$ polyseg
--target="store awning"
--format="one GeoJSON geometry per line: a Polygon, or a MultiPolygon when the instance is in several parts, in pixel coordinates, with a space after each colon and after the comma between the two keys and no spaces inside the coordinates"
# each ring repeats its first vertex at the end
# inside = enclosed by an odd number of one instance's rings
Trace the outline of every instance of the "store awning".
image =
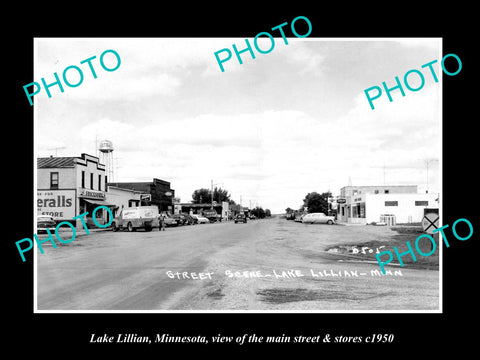
{"type": "Polygon", "coordinates": [[[103,206],[115,208],[119,206],[116,205],[107,203],[107,202],[99,200],[87,199],[83,198],[81,199],[91,204],[98,205],[103,205],[103,206]]]}

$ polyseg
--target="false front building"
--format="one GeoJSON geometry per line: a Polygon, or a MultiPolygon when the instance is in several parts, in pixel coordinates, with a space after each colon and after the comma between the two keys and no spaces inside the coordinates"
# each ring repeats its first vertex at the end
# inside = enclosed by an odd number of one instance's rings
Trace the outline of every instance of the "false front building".
{"type": "Polygon", "coordinates": [[[160,212],[164,211],[173,213],[173,199],[175,195],[175,191],[171,187],[170,182],[169,182],[155,178],[150,182],[116,182],[108,183],[108,186],[135,191],[145,195],[150,195],[150,200],[141,201],[141,205],[154,205],[158,206],[160,212]]]}
{"type": "MultiPolygon", "coordinates": [[[[115,207],[106,201],[107,183],[107,178],[105,174],[105,165],[101,164],[97,157],[82,153],[80,157],[50,157],[37,159],[37,215],[50,215],[58,222],[67,220],[79,228],[83,226],[80,219],[71,220],[78,215],[87,212],[86,219],[87,225],[95,226],[92,217],[93,210],[101,204],[111,208],[115,207]]],[[[102,224],[109,222],[109,213],[101,207],[95,214],[97,223],[102,224]]]]}

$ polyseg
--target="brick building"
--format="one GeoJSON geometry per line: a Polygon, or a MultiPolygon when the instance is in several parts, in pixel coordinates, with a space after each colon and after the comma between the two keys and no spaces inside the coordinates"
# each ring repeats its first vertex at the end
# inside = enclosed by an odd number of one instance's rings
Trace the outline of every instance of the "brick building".
{"type": "Polygon", "coordinates": [[[163,211],[173,212],[173,201],[172,201],[175,196],[175,191],[171,187],[170,181],[169,182],[155,178],[150,182],[116,182],[108,183],[109,186],[131,190],[151,195],[151,201],[145,202],[144,200],[141,205],[154,205],[158,206],[160,212],[163,211]]]}

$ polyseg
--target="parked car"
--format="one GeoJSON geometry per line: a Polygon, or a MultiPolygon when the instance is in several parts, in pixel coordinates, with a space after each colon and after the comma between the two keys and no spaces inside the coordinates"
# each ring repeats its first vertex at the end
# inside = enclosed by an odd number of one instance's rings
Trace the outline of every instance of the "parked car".
{"type": "Polygon", "coordinates": [[[113,220],[111,226],[113,231],[123,230],[126,229],[130,232],[134,231],[138,229],[143,229],[146,231],[150,231],[154,228],[159,228],[158,213],[158,207],[154,206],[140,206],[138,207],[124,208],[113,220]]]}
{"type": "Polygon", "coordinates": [[[303,218],[306,214],[301,213],[297,213],[295,216],[294,221],[297,222],[302,222],[303,218]]]}
{"type": "Polygon", "coordinates": [[[289,213],[288,212],[285,216],[286,220],[294,220],[295,218],[295,213],[293,212],[289,213]]]}
{"type": "Polygon", "coordinates": [[[173,214],[171,217],[175,220],[176,220],[178,225],[181,226],[181,225],[185,225],[187,221],[184,215],[180,214],[173,214]]]}
{"type": "Polygon", "coordinates": [[[42,215],[38,215],[37,218],[37,233],[43,232],[47,233],[46,229],[48,229],[50,232],[55,231],[56,223],[52,216],[42,215]]]}
{"type": "Polygon", "coordinates": [[[198,220],[190,215],[185,213],[183,213],[181,214],[185,217],[186,221],[186,224],[190,225],[197,224],[198,220]]]}
{"type": "Polygon", "coordinates": [[[248,217],[252,220],[255,220],[256,219],[255,215],[251,214],[253,215],[251,215],[248,217]]]}
{"type": "Polygon", "coordinates": [[[320,223],[329,224],[334,224],[336,219],[332,216],[328,216],[323,213],[310,213],[305,215],[304,215],[302,219],[302,223],[308,223],[312,224],[317,223],[322,224],[320,223]]]}
{"type": "Polygon", "coordinates": [[[191,216],[195,218],[196,220],[197,218],[197,223],[200,224],[210,223],[210,220],[200,215],[193,215],[191,216]]]}
{"type": "Polygon", "coordinates": [[[166,214],[164,214],[164,218],[163,220],[166,228],[167,227],[174,227],[178,226],[176,219],[172,218],[170,215],[166,214]]]}
{"type": "Polygon", "coordinates": [[[234,218],[234,222],[236,223],[240,222],[247,223],[247,217],[243,214],[237,214],[234,218]]]}
{"type": "Polygon", "coordinates": [[[217,212],[215,210],[211,209],[209,210],[203,210],[203,217],[208,218],[210,222],[214,222],[218,220],[217,216],[218,216],[217,212]]]}

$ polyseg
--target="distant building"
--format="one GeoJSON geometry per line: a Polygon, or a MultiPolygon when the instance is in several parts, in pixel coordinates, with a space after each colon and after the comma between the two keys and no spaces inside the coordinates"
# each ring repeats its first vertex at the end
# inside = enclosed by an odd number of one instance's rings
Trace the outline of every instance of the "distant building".
{"type": "MultiPolygon", "coordinates": [[[[213,208],[222,219],[230,219],[240,211],[240,205],[232,205],[227,202],[223,202],[220,204],[214,201],[213,208]]],[[[190,203],[179,203],[175,206],[178,206],[178,212],[190,214],[201,214],[205,210],[212,210],[212,203],[202,203],[198,204],[190,203]]]]}
{"type": "Polygon", "coordinates": [[[418,223],[422,220],[425,208],[438,208],[438,194],[417,193],[417,185],[407,185],[387,186],[349,186],[343,187],[340,191],[340,196],[337,197],[337,221],[358,224],[368,224],[374,222],[380,222],[385,215],[394,215],[396,223],[418,223]]]}
{"type": "Polygon", "coordinates": [[[108,183],[108,185],[113,187],[136,191],[142,194],[151,194],[151,200],[141,202],[141,205],[155,205],[159,207],[159,211],[164,211],[173,212],[173,199],[175,196],[175,191],[171,187],[170,182],[169,182],[155,178],[150,182],[116,182],[108,183]]]}
{"type": "MultiPolygon", "coordinates": [[[[115,206],[106,201],[107,183],[108,179],[105,173],[105,165],[101,164],[97,157],[83,153],[78,157],[50,157],[37,159],[37,215],[49,215],[58,221],[70,221],[79,228],[83,226],[80,220],[71,220],[77,215],[87,212],[86,221],[88,225],[94,226],[92,215],[95,208],[101,205],[111,208],[115,206]]],[[[109,213],[104,209],[99,209],[95,215],[98,223],[103,224],[109,222],[109,213]]]]}

